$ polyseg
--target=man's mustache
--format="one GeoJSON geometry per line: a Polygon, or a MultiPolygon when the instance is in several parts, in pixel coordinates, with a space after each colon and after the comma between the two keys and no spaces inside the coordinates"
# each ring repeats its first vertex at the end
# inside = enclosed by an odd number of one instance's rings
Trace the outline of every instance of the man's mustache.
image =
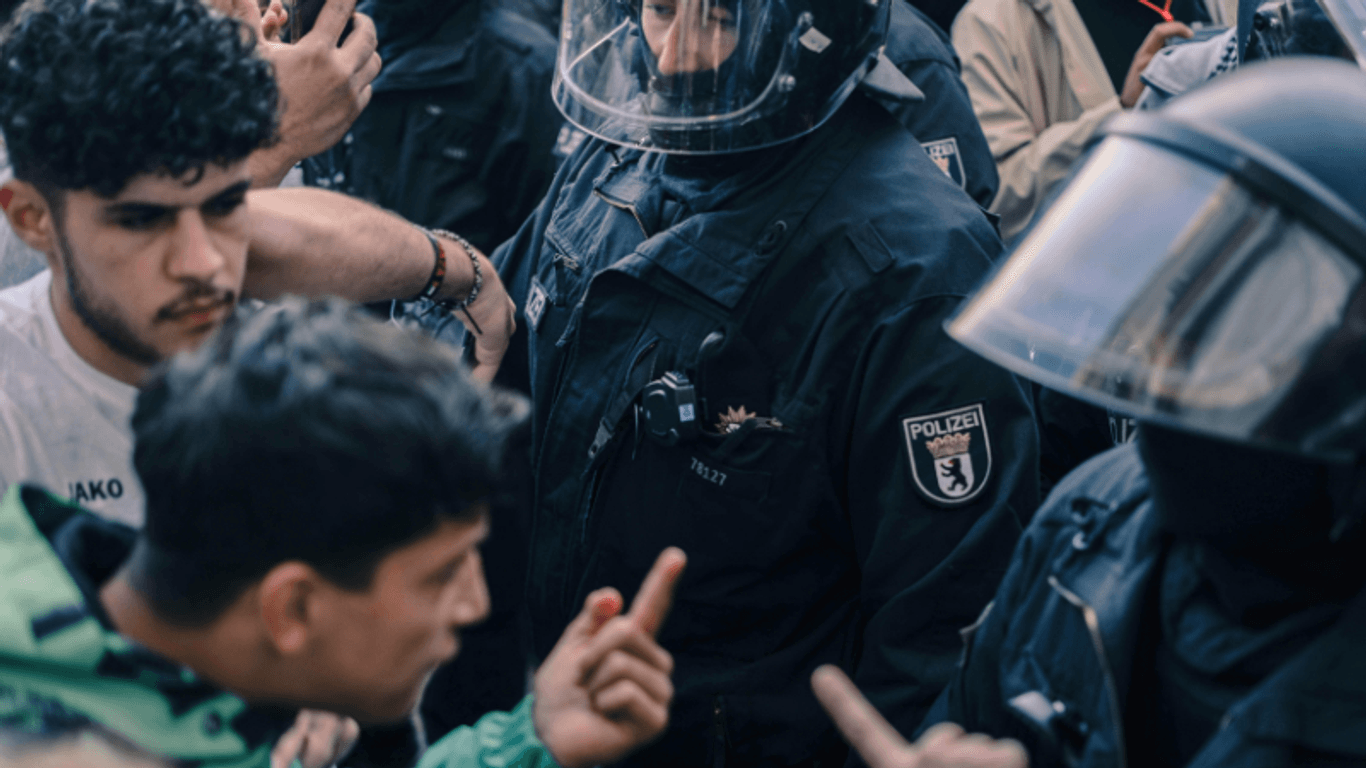
{"type": "Polygon", "coordinates": [[[202,283],[194,283],[187,288],[186,293],[174,301],[162,307],[155,316],[155,322],[171,321],[192,314],[210,311],[223,306],[231,307],[236,304],[237,299],[234,291],[221,289],[202,283]]]}

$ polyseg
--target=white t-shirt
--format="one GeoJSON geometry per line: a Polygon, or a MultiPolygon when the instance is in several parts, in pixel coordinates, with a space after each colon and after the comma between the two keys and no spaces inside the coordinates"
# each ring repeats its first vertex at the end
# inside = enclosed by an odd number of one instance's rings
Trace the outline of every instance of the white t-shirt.
{"type": "Polygon", "coordinates": [[[132,466],[133,439],[130,421],[138,389],[97,371],[77,355],[59,329],[50,300],[51,271],[45,270],[23,283],[0,291],[0,492],[17,482],[32,482],[106,517],[138,527],[144,522],[144,495],[132,466]]]}

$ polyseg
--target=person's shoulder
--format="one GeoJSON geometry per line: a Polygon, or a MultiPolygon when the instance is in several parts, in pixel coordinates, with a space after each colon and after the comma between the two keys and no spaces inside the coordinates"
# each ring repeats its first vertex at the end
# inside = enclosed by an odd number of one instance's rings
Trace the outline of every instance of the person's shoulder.
{"type": "Polygon", "coordinates": [[[47,290],[51,280],[51,271],[44,270],[18,284],[0,290],[0,329],[20,330],[38,322],[39,301],[46,300],[47,290]]]}
{"type": "Polygon", "coordinates": [[[887,37],[885,52],[888,58],[901,69],[910,62],[922,61],[934,61],[956,68],[956,59],[948,35],[931,20],[906,0],[896,0],[892,6],[891,21],[887,37]]]}
{"type": "Polygon", "coordinates": [[[967,0],[954,19],[950,32],[952,43],[959,55],[968,61],[964,49],[980,47],[985,42],[980,37],[985,33],[1001,36],[1018,27],[1018,17],[1025,11],[1031,9],[1030,0],[967,0]]]}
{"type": "Polygon", "coordinates": [[[41,302],[48,301],[47,292],[51,275],[47,270],[21,284],[0,290],[0,359],[5,361],[0,370],[0,388],[7,388],[1,383],[17,377],[27,380],[41,378],[45,367],[52,365],[52,338],[42,319],[41,302]]]}
{"type": "Polygon", "coordinates": [[[492,8],[484,14],[481,25],[490,40],[502,48],[505,52],[524,59],[528,58],[534,63],[544,65],[547,61],[553,67],[558,42],[543,26],[510,9],[502,8],[492,8]]]}
{"type": "Polygon", "coordinates": [[[991,266],[1003,247],[988,217],[973,200],[928,157],[919,142],[884,109],[856,94],[845,107],[856,112],[844,127],[860,138],[849,163],[813,212],[817,227],[836,232],[847,229],[875,231],[877,239],[863,238],[863,242],[883,242],[889,263],[921,282],[926,290],[959,294],[968,292],[991,266]]]}
{"type": "MultiPolygon", "coordinates": [[[[43,527],[56,528],[65,518],[82,513],[80,509],[35,486],[16,483],[8,488],[0,499],[0,528],[5,532],[0,538],[0,611],[20,620],[7,631],[0,631],[0,656],[38,661],[46,659],[49,651],[41,642],[53,633],[51,625],[62,610],[83,605],[83,599],[79,589],[42,532],[43,527]]],[[[64,627],[85,620],[87,614],[67,609],[70,619],[64,627]]],[[[64,647],[63,652],[70,654],[76,648],[64,647]]]]}

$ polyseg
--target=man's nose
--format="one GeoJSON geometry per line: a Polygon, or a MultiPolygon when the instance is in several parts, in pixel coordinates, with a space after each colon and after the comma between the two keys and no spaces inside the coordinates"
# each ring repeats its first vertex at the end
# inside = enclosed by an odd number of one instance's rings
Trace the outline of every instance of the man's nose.
{"type": "Polygon", "coordinates": [[[217,274],[227,262],[210,238],[208,229],[200,212],[194,209],[184,209],[177,214],[167,267],[168,276],[176,280],[191,278],[205,281],[217,274]]]}
{"type": "Polygon", "coordinates": [[[716,30],[715,25],[703,25],[694,13],[681,8],[670,26],[658,58],[658,66],[661,74],[670,75],[702,71],[715,68],[714,63],[707,61],[707,49],[712,44],[716,30]]]}

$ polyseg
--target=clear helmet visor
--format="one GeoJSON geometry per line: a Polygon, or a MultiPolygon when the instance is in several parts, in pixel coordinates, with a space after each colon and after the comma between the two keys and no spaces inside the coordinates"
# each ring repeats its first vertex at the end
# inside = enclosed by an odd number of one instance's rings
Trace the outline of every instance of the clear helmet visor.
{"type": "Polygon", "coordinates": [[[1028,378],[1114,410],[1186,430],[1322,456],[1357,451],[1366,440],[1366,300],[1362,265],[1290,211],[1252,192],[1226,173],[1141,141],[1112,136],[1100,144],[1066,190],[1023,239],[1009,259],[948,325],[950,335],[979,353],[1028,378]]]}
{"type": "MultiPolygon", "coordinates": [[[[790,106],[802,57],[821,53],[834,42],[812,23],[812,14],[799,11],[783,0],[566,0],[553,98],[568,119],[589,133],[615,143],[674,152],[703,154],[735,151],[771,145],[791,138],[800,131],[784,120],[766,120],[790,106]]],[[[840,103],[834,99],[827,112],[803,116],[806,130],[822,122],[840,103]]]]}

